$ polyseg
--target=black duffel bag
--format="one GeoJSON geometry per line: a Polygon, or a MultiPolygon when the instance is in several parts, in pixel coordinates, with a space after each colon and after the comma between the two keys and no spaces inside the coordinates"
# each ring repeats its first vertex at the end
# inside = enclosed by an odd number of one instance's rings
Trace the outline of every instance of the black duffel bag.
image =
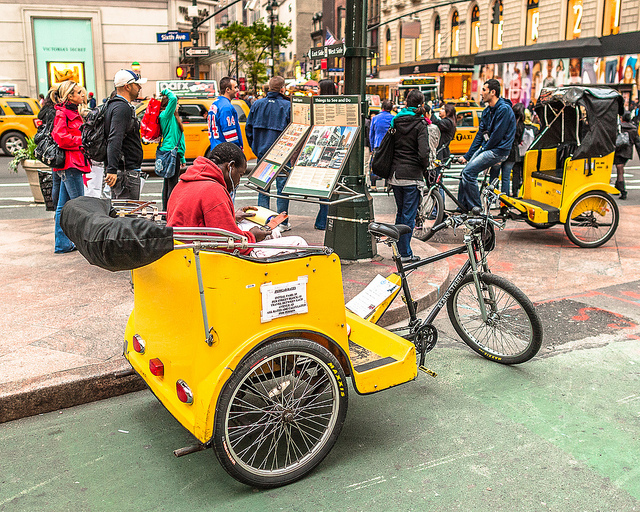
{"type": "Polygon", "coordinates": [[[396,128],[389,128],[382,140],[380,146],[375,149],[374,155],[371,164],[371,171],[377,176],[384,179],[388,179],[391,174],[391,169],[394,156],[395,138],[396,128]]]}

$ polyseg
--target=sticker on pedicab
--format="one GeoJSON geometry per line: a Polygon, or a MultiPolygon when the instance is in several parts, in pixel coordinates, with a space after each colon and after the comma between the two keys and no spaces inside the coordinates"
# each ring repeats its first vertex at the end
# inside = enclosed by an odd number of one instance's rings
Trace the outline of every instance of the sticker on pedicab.
{"type": "Polygon", "coordinates": [[[366,288],[346,304],[346,308],[362,318],[365,319],[373,313],[380,304],[381,304],[397,290],[399,286],[393,283],[379,274],[367,285],[366,288]]]}
{"type": "Polygon", "coordinates": [[[266,283],[261,285],[260,289],[262,296],[262,301],[261,322],[264,323],[282,317],[291,315],[307,313],[308,309],[306,286],[308,281],[308,276],[300,276],[297,281],[279,284],[266,283]]]}

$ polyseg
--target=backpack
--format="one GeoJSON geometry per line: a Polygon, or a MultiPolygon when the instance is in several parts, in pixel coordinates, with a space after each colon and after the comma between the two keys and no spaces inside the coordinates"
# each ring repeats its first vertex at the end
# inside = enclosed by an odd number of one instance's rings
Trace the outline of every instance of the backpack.
{"type": "Polygon", "coordinates": [[[63,168],[65,163],[65,151],[58,146],[52,136],[52,132],[55,119],[54,117],[49,123],[42,123],[39,127],[34,139],[36,145],[34,152],[36,159],[50,167],[55,168],[63,168]]]}
{"type": "Polygon", "coordinates": [[[535,138],[535,133],[534,128],[529,126],[525,126],[522,137],[522,141],[520,143],[518,147],[519,156],[524,157],[535,138]]]}
{"type": "Polygon", "coordinates": [[[105,132],[105,118],[107,107],[110,102],[108,101],[95,108],[90,110],[85,119],[81,128],[83,153],[94,162],[106,162],[107,148],[107,135],[105,132]]]}
{"type": "Polygon", "coordinates": [[[162,133],[159,119],[161,102],[153,97],[149,102],[141,121],[141,137],[143,142],[148,143],[159,143],[162,137],[162,133]]]}

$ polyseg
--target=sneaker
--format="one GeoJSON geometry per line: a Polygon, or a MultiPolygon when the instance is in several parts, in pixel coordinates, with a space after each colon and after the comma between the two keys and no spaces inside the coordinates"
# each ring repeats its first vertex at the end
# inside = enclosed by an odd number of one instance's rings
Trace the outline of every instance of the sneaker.
{"type": "Polygon", "coordinates": [[[291,226],[288,222],[287,224],[282,224],[280,225],[280,229],[283,233],[284,232],[291,230],[291,226]]]}
{"type": "Polygon", "coordinates": [[[411,255],[413,256],[401,257],[401,262],[404,263],[410,263],[420,261],[421,258],[420,257],[416,255],[411,255]]]}

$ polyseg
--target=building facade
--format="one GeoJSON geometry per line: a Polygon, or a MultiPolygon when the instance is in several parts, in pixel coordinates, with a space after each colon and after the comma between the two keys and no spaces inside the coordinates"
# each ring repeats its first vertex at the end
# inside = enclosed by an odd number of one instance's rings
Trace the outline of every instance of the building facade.
{"type": "Polygon", "coordinates": [[[637,99],[637,84],[640,79],[638,54],[640,50],[640,0],[467,0],[448,2],[405,0],[380,0],[381,23],[378,27],[379,78],[387,78],[407,75],[434,76],[439,80],[440,92],[445,98],[478,97],[482,82],[491,77],[500,78],[508,98],[525,103],[537,97],[544,83],[559,85],[570,83],[607,84],[619,89],[627,99],[637,99]]]}

